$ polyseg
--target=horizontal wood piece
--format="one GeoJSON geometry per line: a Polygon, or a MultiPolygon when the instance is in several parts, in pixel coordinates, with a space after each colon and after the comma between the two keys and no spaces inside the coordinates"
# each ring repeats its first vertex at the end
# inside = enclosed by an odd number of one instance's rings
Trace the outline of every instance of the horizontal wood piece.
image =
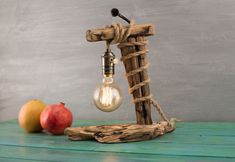
{"type": "MultiPolygon", "coordinates": [[[[157,161],[155,160],[171,162],[169,161],[203,161],[207,162],[212,161],[225,161],[223,162],[235,161],[235,123],[217,122],[177,122],[177,129],[173,132],[156,139],[148,141],[128,143],[110,144],[103,144],[93,141],[69,141],[66,136],[53,136],[42,133],[28,134],[24,133],[22,129],[18,126],[17,120],[12,120],[10,121],[0,123],[0,161],[41,161],[45,160],[52,161],[97,161],[133,161],[157,161]]],[[[129,121],[107,121],[85,120],[78,120],[73,122],[73,127],[82,126],[115,124],[122,123],[126,123],[129,121]]]]}
{"type": "Polygon", "coordinates": [[[24,147],[26,148],[7,146],[0,146],[1,147],[0,151],[0,155],[6,154],[5,156],[0,158],[0,162],[36,162],[40,161],[61,162],[76,162],[81,161],[98,162],[102,162],[106,161],[111,162],[141,162],[145,161],[150,162],[157,162],[155,161],[164,162],[183,162],[181,161],[197,162],[201,161],[206,162],[233,162],[235,158],[221,158],[211,157],[189,156],[178,156],[166,154],[139,154],[125,153],[125,154],[118,152],[111,152],[83,151],[57,150],[42,148],[24,147]]]}
{"type": "Polygon", "coordinates": [[[114,143],[129,142],[140,141],[149,140],[173,131],[175,129],[175,125],[173,127],[163,120],[162,122],[152,124],[152,125],[127,124],[103,125],[97,126],[73,127],[67,128],[66,127],[65,133],[70,138],[68,139],[76,141],[83,140],[89,140],[94,139],[102,143],[114,143]]]}
{"type": "MultiPolygon", "coordinates": [[[[111,27],[104,27],[106,28],[95,29],[91,29],[87,30],[86,35],[86,37],[87,41],[92,42],[108,40],[110,40],[114,38],[114,29],[111,27]]],[[[136,24],[135,26],[134,24],[131,30],[130,36],[134,36],[138,35],[143,36],[150,36],[155,34],[155,28],[153,24],[136,24]]],[[[127,28],[127,26],[123,27],[126,28],[127,28]]]]}

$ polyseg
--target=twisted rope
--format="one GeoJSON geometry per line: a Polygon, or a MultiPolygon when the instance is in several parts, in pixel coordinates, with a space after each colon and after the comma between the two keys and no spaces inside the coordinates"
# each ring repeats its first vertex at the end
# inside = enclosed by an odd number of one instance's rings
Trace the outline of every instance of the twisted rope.
{"type": "Polygon", "coordinates": [[[114,44],[124,42],[129,36],[131,32],[132,26],[134,25],[134,21],[131,21],[129,26],[130,27],[126,29],[121,25],[123,24],[117,23],[112,23],[110,27],[112,27],[114,30],[114,38],[112,40],[108,41],[106,41],[107,48],[109,49],[111,44],[114,44]]]}
{"type": "MultiPolygon", "coordinates": [[[[110,44],[114,44],[119,43],[118,48],[120,48],[120,49],[125,47],[138,46],[147,45],[148,43],[148,41],[128,42],[124,42],[129,36],[131,32],[132,28],[134,24],[134,21],[131,21],[129,26],[128,28],[124,28],[121,23],[114,23],[110,26],[114,28],[114,39],[110,41],[107,41],[107,48],[110,48],[110,44]]],[[[149,100],[151,104],[155,107],[159,114],[161,118],[162,119],[170,124],[170,122],[163,111],[158,102],[158,101],[153,100],[152,95],[153,94],[151,94],[147,96],[143,96],[138,98],[134,98],[132,101],[134,104],[148,100],[149,100]]],[[[139,51],[127,54],[126,56],[122,56],[120,60],[125,62],[127,60],[141,55],[145,55],[147,54],[149,50],[141,50],[139,51]]],[[[146,65],[139,67],[138,68],[128,72],[126,75],[127,78],[143,71],[144,70],[148,69],[149,65],[148,62],[146,65]]],[[[147,84],[149,84],[150,80],[151,79],[147,79],[131,87],[129,87],[129,93],[131,94],[136,90],[147,84]]]]}

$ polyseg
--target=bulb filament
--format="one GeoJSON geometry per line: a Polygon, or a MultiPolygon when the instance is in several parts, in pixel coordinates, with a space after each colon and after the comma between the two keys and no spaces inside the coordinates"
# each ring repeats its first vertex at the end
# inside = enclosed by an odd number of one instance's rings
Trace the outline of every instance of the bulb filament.
{"type": "Polygon", "coordinates": [[[111,87],[107,86],[105,86],[102,93],[103,93],[102,97],[100,98],[100,102],[104,104],[103,105],[107,106],[111,105],[112,101],[112,92],[111,87]]]}

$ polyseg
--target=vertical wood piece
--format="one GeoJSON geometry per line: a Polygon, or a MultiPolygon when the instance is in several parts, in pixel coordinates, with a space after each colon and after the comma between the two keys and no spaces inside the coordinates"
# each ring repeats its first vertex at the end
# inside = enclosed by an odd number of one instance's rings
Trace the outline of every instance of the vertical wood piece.
{"type": "MultiPolygon", "coordinates": [[[[151,105],[149,100],[147,100],[143,102],[143,106],[146,112],[145,124],[152,124],[151,113],[151,105]]],[[[142,55],[138,56],[139,63],[139,67],[145,66],[148,62],[148,59],[146,54],[144,55],[142,55]]],[[[147,84],[141,87],[141,92],[143,97],[146,96],[150,95],[150,88],[148,82],[147,84]]],[[[144,69],[140,74],[140,80],[141,82],[148,79],[149,78],[148,74],[148,70],[146,69],[144,69]]],[[[146,41],[146,38],[143,36],[139,36],[136,38],[137,42],[146,41]]],[[[139,45],[141,46],[137,46],[138,51],[147,50],[146,45],[139,45]]]]}
{"type": "MultiPolygon", "coordinates": [[[[135,104],[136,114],[137,124],[152,124],[151,114],[151,110],[150,101],[145,101],[143,102],[139,102],[135,104]]],[[[131,72],[129,71],[135,70],[144,65],[147,64],[147,57],[144,55],[140,55],[142,56],[134,57],[124,61],[124,65],[126,69],[126,73],[131,72]]],[[[128,79],[129,87],[133,87],[135,85],[140,83],[148,78],[147,70],[143,71],[145,72],[137,73],[127,78],[128,79]]],[[[134,99],[139,98],[144,96],[148,96],[150,93],[149,87],[150,86],[146,85],[134,91],[133,94],[132,93],[134,99]]],[[[134,46],[124,47],[121,50],[122,56],[125,56],[129,54],[130,53],[137,52],[141,50],[145,50],[146,49],[145,46],[141,46],[141,47],[133,45],[134,46]]],[[[138,41],[137,39],[137,38],[131,37],[129,37],[126,41],[132,43],[138,41]]],[[[139,40],[140,39],[139,41],[144,40],[146,40],[142,37],[138,38],[139,40]]]]}
{"type": "MultiPolygon", "coordinates": [[[[141,103],[136,103],[135,106],[136,116],[137,124],[145,124],[144,115],[143,109],[141,103]]],[[[126,60],[123,62],[125,67],[126,73],[127,73],[137,68],[139,65],[138,66],[138,61],[136,57],[126,60]]],[[[122,56],[125,56],[131,53],[135,52],[135,46],[127,46],[129,47],[125,47],[121,48],[121,52],[122,56]]],[[[127,78],[129,86],[130,87],[131,87],[140,82],[139,77],[135,76],[137,75],[133,75],[127,78]]],[[[134,91],[132,95],[133,95],[133,98],[139,98],[141,95],[141,93],[138,88],[137,90],[134,91]]],[[[127,42],[135,42],[135,38],[128,37],[127,42]]]]}

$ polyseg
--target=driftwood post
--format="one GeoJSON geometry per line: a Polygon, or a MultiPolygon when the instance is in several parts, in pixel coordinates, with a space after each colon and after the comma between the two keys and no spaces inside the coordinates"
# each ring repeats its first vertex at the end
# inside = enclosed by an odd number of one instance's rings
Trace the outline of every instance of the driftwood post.
{"type": "MultiPolygon", "coordinates": [[[[132,26],[129,37],[125,41],[118,45],[118,48],[120,48],[127,77],[128,84],[135,104],[136,118],[136,124],[121,124],[111,125],[91,126],[68,128],[65,130],[65,134],[69,137],[70,140],[87,140],[94,139],[102,143],[111,143],[128,142],[137,141],[148,140],[172,131],[175,129],[175,125],[174,121],[168,121],[168,120],[155,123],[152,122],[151,113],[150,92],[148,70],[147,71],[148,63],[146,54],[148,51],[146,47],[147,41],[145,37],[155,35],[155,30],[154,25],[150,24],[144,24],[138,25],[138,24],[132,26]],[[145,98],[144,100],[140,100],[140,98],[145,98]]],[[[104,28],[88,30],[86,34],[86,38],[88,42],[105,41],[112,40],[115,35],[115,29],[111,27],[106,27],[104,28]]],[[[162,116],[164,112],[159,112],[162,116]]],[[[128,29],[127,25],[124,29],[128,29]]],[[[160,109],[160,106],[155,108],[160,109]]]]}
{"type": "MultiPolygon", "coordinates": [[[[145,122],[143,109],[141,104],[140,103],[136,103],[138,104],[135,104],[136,118],[138,124],[144,124],[145,122]]],[[[130,71],[135,69],[139,67],[137,58],[132,58],[123,62],[124,63],[125,69],[127,73],[130,71]]],[[[140,80],[139,76],[135,75],[132,76],[127,78],[129,86],[131,87],[140,82],[140,80]]],[[[125,56],[129,54],[130,53],[135,52],[135,48],[133,47],[123,47],[121,50],[122,57],[123,56],[125,56]]],[[[133,92],[133,97],[136,98],[141,97],[141,94],[139,90],[133,92]]],[[[133,42],[134,38],[128,38],[127,43],[128,41],[133,42]]]]}

